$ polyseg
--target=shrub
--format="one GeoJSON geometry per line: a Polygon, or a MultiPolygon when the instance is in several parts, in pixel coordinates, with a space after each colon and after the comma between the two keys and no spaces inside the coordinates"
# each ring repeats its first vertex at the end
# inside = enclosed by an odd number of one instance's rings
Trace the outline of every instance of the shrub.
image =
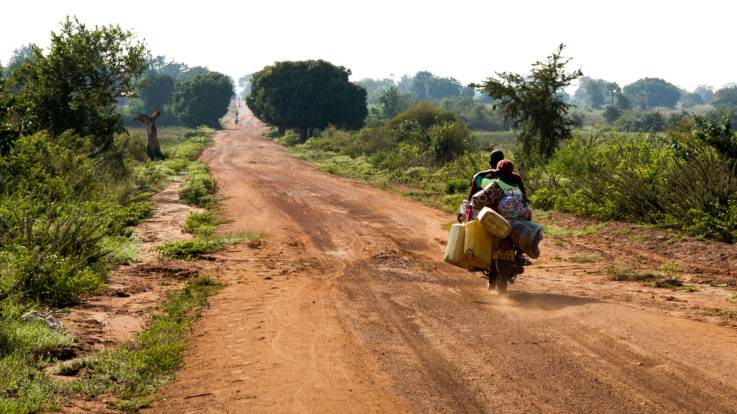
{"type": "Polygon", "coordinates": [[[211,236],[214,232],[217,226],[223,222],[218,219],[210,212],[191,212],[187,217],[182,227],[185,232],[200,236],[211,236]]]}
{"type": "Polygon", "coordinates": [[[195,260],[207,254],[214,253],[222,250],[226,245],[240,242],[246,240],[254,240],[263,237],[263,234],[257,233],[237,233],[214,237],[198,237],[188,240],[169,242],[155,247],[160,259],[168,259],[195,260]]]}
{"type": "Polygon", "coordinates": [[[190,165],[188,169],[188,175],[184,183],[179,190],[179,198],[186,203],[201,207],[206,207],[210,205],[214,202],[214,195],[216,191],[216,185],[214,181],[207,172],[207,165],[201,162],[197,162],[190,165]]]}

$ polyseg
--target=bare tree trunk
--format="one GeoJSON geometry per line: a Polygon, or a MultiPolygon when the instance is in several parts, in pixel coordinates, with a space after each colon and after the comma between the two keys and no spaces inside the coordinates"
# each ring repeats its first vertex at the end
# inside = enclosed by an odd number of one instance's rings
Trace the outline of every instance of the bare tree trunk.
{"type": "Polygon", "coordinates": [[[150,116],[142,113],[138,116],[137,120],[143,125],[146,130],[147,136],[147,151],[148,155],[151,160],[161,160],[165,158],[161,151],[158,139],[156,121],[160,114],[159,110],[153,109],[150,116]]]}
{"type": "Polygon", "coordinates": [[[302,127],[300,127],[299,130],[299,134],[300,142],[302,143],[306,142],[306,141],[308,137],[308,128],[302,127]]]}

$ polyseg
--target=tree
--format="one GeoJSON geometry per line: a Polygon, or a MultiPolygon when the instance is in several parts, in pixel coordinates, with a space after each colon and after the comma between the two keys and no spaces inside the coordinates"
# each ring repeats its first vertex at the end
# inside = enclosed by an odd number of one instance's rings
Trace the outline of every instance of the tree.
{"type": "Polygon", "coordinates": [[[366,101],[366,89],[349,81],[350,70],[321,60],[278,62],[261,70],[252,76],[252,94],[246,98],[247,105],[258,118],[280,128],[293,128],[299,131],[300,140],[304,142],[314,129],[322,129],[331,124],[339,128],[356,129],[361,127],[368,113],[366,101]]]}
{"type": "Polygon", "coordinates": [[[729,109],[737,107],[737,86],[730,87],[726,87],[718,90],[714,93],[714,98],[711,104],[717,107],[729,109]]]}
{"type": "MultiPolygon", "coordinates": [[[[411,92],[412,96],[419,100],[438,100],[446,97],[455,96],[459,96],[465,94],[469,94],[469,88],[465,88],[459,81],[451,77],[450,78],[438,77],[428,71],[420,71],[412,78],[411,85],[411,92]]],[[[474,91],[471,89],[471,97],[474,91]]]]}
{"type": "Polygon", "coordinates": [[[171,124],[176,121],[171,113],[165,109],[171,102],[175,83],[174,79],[169,76],[154,72],[148,74],[144,79],[141,87],[139,91],[139,95],[143,102],[143,106],[145,110],[150,111],[156,109],[161,111],[162,116],[158,123],[165,124],[171,124]]]}
{"type": "Polygon", "coordinates": [[[32,44],[28,44],[22,46],[14,51],[12,56],[8,62],[8,64],[3,71],[6,75],[10,75],[14,70],[20,67],[24,63],[32,60],[34,57],[33,49],[34,45],[32,44]]]}
{"type": "Polygon", "coordinates": [[[113,134],[124,131],[120,115],[115,112],[116,99],[133,93],[146,66],[146,49],[143,43],[134,41],[134,36],[132,32],[122,30],[119,26],[101,26],[91,30],[74,18],[66,18],[59,33],[52,33],[50,51],[46,54],[37,46],[32,46],[32,56],[13,72],[8,87],[14,94],[10,117],[18,134],[29,134],[45,129],[55,136],[60,136],[65,130],[74,130],[80,135],[93,137],[97,152],[109,148],[113,141],[113,134]]]}
{"type": "Polygon", "coordinates": [[[701,97],[704,103],[709,103],[713,100],[714,96],[714,91],[713,87],[706,85],[699,85],[694,91],[694,93],[699,94],[701,97]]]}
{"type": "Polygon", "coordinates": [[[378,97],[378,102],[381,109],[381,116],[385,119],[389,119],[395,116],[401,112],[408,109],[413,104],[410,96],[400,93],[397,87],[391,87],[378,97]]]}
{"type": "Polygon", "coordinates": [[[238,86],[243,89],[241,96],[244,98],[251,94],[251,79],[253,75],[254,74],[248,74],[243,76],[238,79],[238,86]]]}
{"type": "Polygon", "coordinates": [[[608,122],[611,124],[615,122],[622,114],[622,112],[617,106],[613,105],[607,105],[604,110],[603,112],[603,116],[606,120],[608,122]]]}
{"type": "Polygon", "coordinates": [[[160,160],[165,158],[161,151],[157,133],[157,128],[156,123],[160,113],[157,109],[153,109],[150,115],[142,113],[137,117],[137,121],[143,126],[147,134],[147,154],[151,160],[160,160]]]}
{"type": "Polygon", "coordinates": [[[229,76],[216,72],[208,72],[207,74],[194,76],[191,80],[176,82],[172,98],[171,110],[184,126],[194,127],[204,125],[214,128],[219,128],[219,119],[226,114],[233,94],[233,87],[229,76]]]}
{"type": "Polygon", "coordinates": [[[389,78],[381,79],[364,78],[357,82],[357,84],[363,87],[367,92],[367,103],[374,104],[378,102],[380,97],[381,96],[392,87],[396,87],[394,80],[389,78]]]}
{"type": "Polygon", "coordinates": [[[628,97],[623,94],[619,93],[615,95],[614,100],[614,105],[619,109],[624,111],[625,110],[630,110],[631,108],[631,103],[628,97]]]}
{"type": "Polygon", "coordinates": [[[672,108],[677,104],[681,97],[681,92],[678,87],[659,78],[642,78],[635,82],[624,87],[623,92],[630,100],[633,104],[637,105],[640,109],[646,109],[656,107],[665,107],[672,108]]]}
{"type": "Polygon", "coordinates": [[[561,43],[554,53],[547,57],[547,62],[534,62],[530,75],[524,75],[506,72],[498,73],[476,87],[496,100],[495,106],[501,109],[509,123],[521,129],[517,139],[521,145],[520,155],[523,161],[534,163],[538,157],[545,161],[551,156],[558,146],[560,141],[570,137],[574,123],[569,114],[571,105],[563,100],[561,92],[582,74],[580,69],[567,73],[565,68],[571,59],[562,56],[565,45],[561,43]]]}
{"type": "Polygon", "coordinates": [[[611,82],[601,79],[594,79],[583,75],[579,82],[579,86],[574,93],[574,98],[578,103],[587,105],[594,109],[600,109],[606,101],[613,105],[616,94],[621,93],[621,89],[616,82],[611,82]]]}
{"type": "Polygon", "coordinates": [[[685,108],[689,108],[698,105],[704,104],[704,100],[700,94],[694,92],[692,93],[685,93],[682,97],[680,103],[685,108]]]}

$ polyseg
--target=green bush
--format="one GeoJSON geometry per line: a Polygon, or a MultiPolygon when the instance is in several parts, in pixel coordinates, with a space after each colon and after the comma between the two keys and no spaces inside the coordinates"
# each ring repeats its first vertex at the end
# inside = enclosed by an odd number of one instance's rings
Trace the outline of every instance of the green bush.
{"type": "Polygon", "coordinates": [[[184,183],[180,188],[178,193],[181,200],[188,204],[191,204],[200,207],[209,207],[214,201],[214,194],[216,191],[216,186],[209,174],[196,173],[188,175],[184,183]]]}
{"type": "Polygon", "coordinates": [[[263,234],[257,233],[236,233],[219,236],[207,237],[198,237],[188,240],[175,241],[162,244],[154,247],[160,259],[196,260],[207,254],[214,253],[220,251],[229,244],[237,243],[246,240],[255,240],[263,237],[263,234]]]}
{"type": "Polygon", "coordinates": [[[0,413],[25,413],[36,412],[45,407],[49,407],[59,400],[63,387],[46,376],[43,370],[49,359],[48,355],[54,351],[75,345],[75,339],[71,336],[50,328],[42,321],[22,320],[22,314],[26,309],[7,301],[0,303],[0,413]]]}
{"type": "MultiPolygon", "coordinates": [[[[561,146],[544,170],[533,171],[528,185],[533,191],[530,199],[536,208],[561,210],[608,220],[612,219],[645,222],[682,229],[694,235],[730,242],[737,240],[737,180],[735,173],[737,163],[721,152],[722,147],[709,145],[712,140],[703,136],[712,130],[699,128],[694,130],[671,132],[669,137],[642,134],[636,135],[614,133],[608,134],[576,135],[561,146]]],[[[719,145],[730,140],[721,138],[719,145]]]]}
{"type": "Polygon", "coordinates": [[[217,226],[223,222],[223,221],[215,217],[213,213],[208,211],[204,212],[191,212],[187,217],[182,227],[185,232],[198,236],[205,236],[205,237],[213,235],[217,226]]]}

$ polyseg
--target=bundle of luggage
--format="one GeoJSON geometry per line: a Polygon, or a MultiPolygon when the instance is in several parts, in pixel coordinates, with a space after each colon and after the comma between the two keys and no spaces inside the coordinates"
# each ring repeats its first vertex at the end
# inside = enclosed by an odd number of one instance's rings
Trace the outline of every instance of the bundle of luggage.
{"type": "Polygon", "coordinates": [[[457,213],[460,224],[454,224],[451,229],[445,255],[444,261],[471,271],[487,269],[495,257],[495,248],[502,239],[510,238],[520,251],[532,258],[540,257],[539,243],[543,237],[542,226],[531,221],[531,211],[527,203],[516,197],[506,196],[506,189],[499,190],[499,186],[490,186],[473,195],[471,202],[464,201],[457,213]],[[500,214],[497,210],[501,210],[504,215],[500,214]]]}

